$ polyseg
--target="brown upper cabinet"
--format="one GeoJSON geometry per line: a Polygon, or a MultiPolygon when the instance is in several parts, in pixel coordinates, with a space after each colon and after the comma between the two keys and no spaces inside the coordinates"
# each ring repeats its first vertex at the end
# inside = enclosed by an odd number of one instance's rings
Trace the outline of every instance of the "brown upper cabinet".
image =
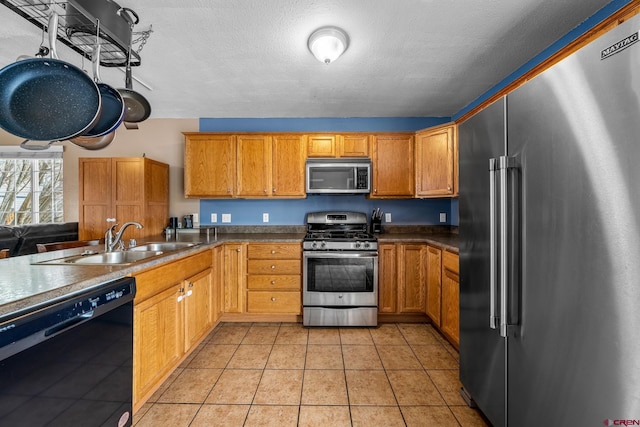
{"type": "Polygon", "coordinates": [[[410,133],[395,133],[372,135],[372,172],[373,176],[371,198],[407,198],[414,197],[414,136],[410,133]]]}
{"type": "Polygon", "coordinates": [[[307,157],[370,157],[370,138],[369,134],[353,133],[355,134],[312,134],[308,135],[307,146],[307,157]]]}
{"type": "Polygon", "coordinates": [[[457,142],[457,127],[454,123],[425,130],[416,133],[415,163],[416,171],[416,197],[454,197],[458,195],[457,183],[458,167],[457,142]]]}
{"type": "Polygon", "coordinates": [[[236,135],[191,134],[187,133],[185,137],[185,157],[184,178],[185,196],[194,198],[207,197],[232,197],[235,193],[236,159],[236,135]]]}
{"type": "Polygon", "coordinates": [[[185,197],[238,198],[305,198],[305,180],[306,136],[298,134],[225,134],[185,133],[185,197]]]}
{"type": "Polygon", "coordinates": [[[134,227],[128,227],[122,239],[139,238],[160,234],[168,222],[169,190],[169,165],[147,158],[79,158],[79,240],[86,240],[102,238],[111,223],[107,223],[107,218],[115,218],[118,224],[122,225],[127,222],[134,221],[141,223],[145,228],[139,230],[134,227]]]}

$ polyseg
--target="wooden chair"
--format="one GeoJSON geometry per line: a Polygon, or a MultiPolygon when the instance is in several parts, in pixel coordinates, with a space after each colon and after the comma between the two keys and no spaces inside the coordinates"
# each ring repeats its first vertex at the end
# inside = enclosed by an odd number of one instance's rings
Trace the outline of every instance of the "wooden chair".
{"type": "Polygon", "coordinates": [[[102,239],[88,240],[68,241],[43,244],[38,244],[36,245],[38,253],[60,250],[80,247],[87,246],[94,246],[104,244],[104,238],[100,238],[102,239]]]}
{"type": "Polygon", "coordinates": [[[8,249],[3,249],[1,250],[0,251],[0,259],[9,258],[10,256],[10,250],[8,249]]]}

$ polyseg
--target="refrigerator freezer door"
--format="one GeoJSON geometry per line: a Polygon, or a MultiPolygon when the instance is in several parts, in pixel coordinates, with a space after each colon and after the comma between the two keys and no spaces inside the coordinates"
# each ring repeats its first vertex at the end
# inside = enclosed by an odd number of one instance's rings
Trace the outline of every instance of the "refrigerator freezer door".
{"type": "Polygon", "coordinates": [[[640,341],[637,334],[640,329],[640,287],[638,281],[640,274],[640,166],[640,43],[633,44],[606,59],[601,59],[602,52],[624,40],[637,39],[640,17],[635,17],[540,75],[508,96],[508,115],[509,155],[516,157],[522,169],[523,261],[522,267],[520,327],[508,339],[508,425],[513,426],[572,426],[601,425],[607,419],[640,420],[640,341]]]}
{"type": "Polygon", "coordinates": [[[490,329],[491,308],[490,279],[490,187],[489,159],[504,155],[506,151],[505,124],[505,99],[503,98],[459,125],[460,194],[459,199],[460,222],[459,227],[460,243],[460,378],[466,391],[477,404],[495,427],[505,426],[505,358],[506,340],[500,337],[498,329],[490,329]]]}

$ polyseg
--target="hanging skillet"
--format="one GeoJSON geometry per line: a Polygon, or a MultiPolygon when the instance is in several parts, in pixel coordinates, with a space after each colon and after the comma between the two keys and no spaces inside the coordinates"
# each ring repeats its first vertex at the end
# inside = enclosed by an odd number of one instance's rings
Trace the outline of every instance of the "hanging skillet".
{"type": "Polygon", "coordinates": [[[101,96],[96,84],[85,72],[71,64],[58,59],[55,47],[58,22],[58,15],[52,11],[49,20],[48,33],[51,58],[35,58],[25,59],[9,65],[0,70],[0,127],[10,133],[25,139],[21,146],[31,149],[44,149],[49,147],[52,142],[66,140],[82,134],[93,127],[98,121],[101,111],[101,96]],[[48,145],[25,146],[29,140],[38,141],[50,141],[48,145]]]}
{"type": "Polygon", "coordinates": [[[124,100],[125,106],[124,123],[137,123],[145,120],[151,115],[151,106],[145,97],[132,89],[131,53],[133,41],[133,26],[139,22],[139,17],[134,11],[128,8],[122,8],[118,10],[118,14],[129,23],[131,35],[131,39],[128,47],[127,60],[125,74],[125,89],[118,89],[124,100]]]}
{"type": "Polygon", "coordinates": [[[110,143],[114,138],[117,127],[122,123],[125,107],[124,102],[119,92],[110,86],[101,82],[99,76],[100,50],[99,36],[100,26],[98,21],[96,28],[96,42],[92,54],[92,60],[94,80],[100,91],[102,103],[102,113],[100,118],[94,127],[82,135],[72,139],[70,141],[85,148],[89,148],[98,145],[101,149],[103,144],[97,144],[100,142],[110,143]]]}

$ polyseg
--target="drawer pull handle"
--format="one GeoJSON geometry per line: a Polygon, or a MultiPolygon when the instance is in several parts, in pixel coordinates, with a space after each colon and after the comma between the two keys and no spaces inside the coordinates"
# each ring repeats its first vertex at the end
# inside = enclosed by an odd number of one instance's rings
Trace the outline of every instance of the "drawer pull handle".
{"type": "Polygon", "coordinates": [[[277,300],[275,299],[277,298],[273,297],[272,296],[271,301],[275,302],[277,300]]]}

